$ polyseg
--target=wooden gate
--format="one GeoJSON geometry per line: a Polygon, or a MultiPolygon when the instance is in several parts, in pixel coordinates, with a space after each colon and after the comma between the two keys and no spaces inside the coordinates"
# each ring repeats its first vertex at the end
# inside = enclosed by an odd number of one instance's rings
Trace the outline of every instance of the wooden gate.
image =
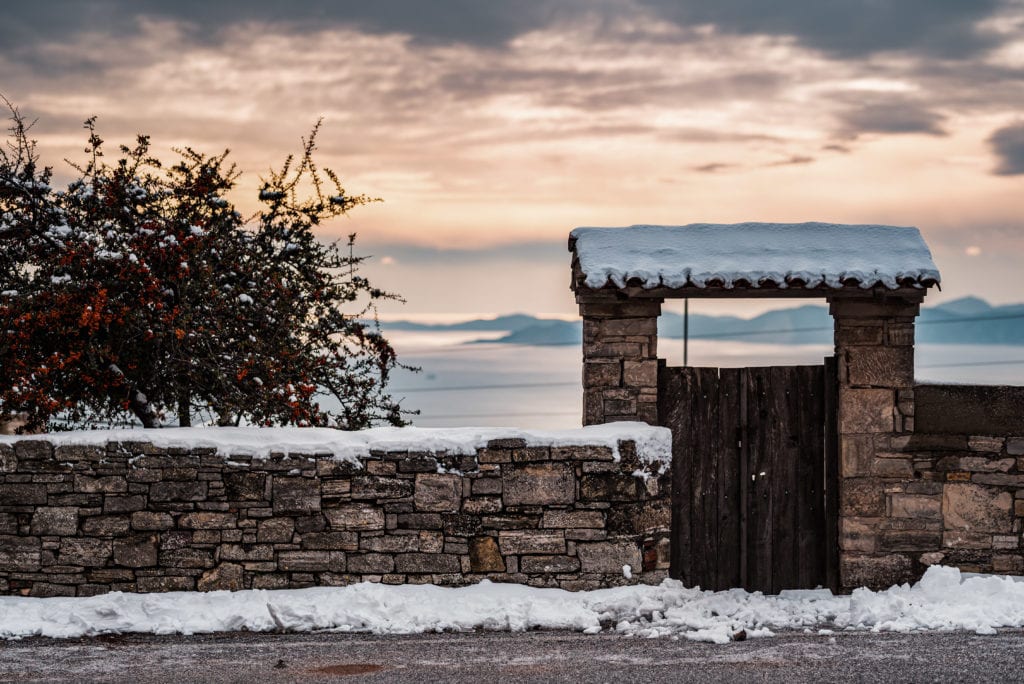
{"type": "Polygon", "coordinates": [[[836,587],[837,461],[835,445],[835,361],[830,357],[824,366],[803,366],[724,369],[661,367],[659,378],[659,421],[673,431],[673,518],[671,574],[688,585],[717,590],[735,587],[774,593],[786,588],[836,587]]]}

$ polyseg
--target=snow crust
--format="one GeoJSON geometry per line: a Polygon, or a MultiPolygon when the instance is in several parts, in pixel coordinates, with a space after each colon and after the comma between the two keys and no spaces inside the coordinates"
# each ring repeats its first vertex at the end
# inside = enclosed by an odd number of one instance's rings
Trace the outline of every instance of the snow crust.
{"type": "Polygon", "coordinates": [[[558,629],[595,633],[606,631],[641,637],[669,637],[726,644],[742,629],[748,637],[769,637],[777,629],[801,629],[829,636],[837,631],[879,631],[964,630],[993,635],[997,628],[1024,627],[1024,584],[1001,576],[965,577],[955,568],[932,566],[917,585],[896,586],[880,593],[858,588],[849,596],[832,596],[829,591],[786,592],[776,597],[736,590],[714,592],[685,588],[677,581],[574,593],[568,591],[486,582],[462,588],[445,588],[429,585],[393,586],[365,583],[348,586],[269,591],[263,590],[145,594],[112,593],[93,597],[67,598],[0,597],[0,639],[40,636],[66,638],[112,633],[188,634],[245,630],[261,632],[322,630],[398,634],[444,631],[558,629]]]}
{"type": "Polygon", "coordinates": [[[894,290],[902,279],[910,278],[922,288],[921,281],[941,281],[929,250],[917,228],[876,225],[844,225],[813,222],[797,224],[753,223],[731,224],[694,224],[679,226],[637,225],[624,228],[576,228],[571,234],[586,286],[597,289],[610,283],[623,288],[628,280],[638,278],[645,289],[663,286],[671,288],[690,286],[704,289],[711,281],[721,281],[728,290],[743,280],[755,289],[768,280],[785,289],[792,279],[804,280],[804,288],[841,288],[845,279],[855,279],[863,289],[880,284],[894,290]]]}
{"type": "Polygon", "coordinates": [[[157,447],[214,448],[223,456],[238,455],[266,458],[272,453],[331,454],[337,459],[357,463],[374,451],[446,451],[450,454],[471,455],[494,439],[524,439],[529,446],[606,446],[611,448],[617,461],[620,457],[618,447],[619,441],[635,441],[639,459],[644,463],[657,465],[662,471],[671,461],[671,434],[668,428],[650,426],[640,422],[616,422],[566,430],[529,430],[477,427],[453,428],[381,427],[358,431],[344,431],[327,428],[278,427],[274,428],[244,427],[211,427],[67,431],[25,436],[0,436],[0,444],[11,444],[23,440],[42,440],[57,445],[103,446],[111,442],[148,442],[157,447]]]}

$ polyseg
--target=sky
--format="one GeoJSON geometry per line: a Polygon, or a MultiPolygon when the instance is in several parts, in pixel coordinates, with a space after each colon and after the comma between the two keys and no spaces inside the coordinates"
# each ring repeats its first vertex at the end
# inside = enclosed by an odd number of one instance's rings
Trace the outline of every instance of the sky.
{"type": "Polygon", "coordinates": [[[919,226],[943,275],[943,292],[929,295],[929,303],[975,294],[998,304],[1024,300],[1024,0],[507,0],[403,0],[298,2],[53,0],[7,6],[0,27],[0,92],[32,119],[44,159],[66,175],[65,159],[82,159],[84,119],[96,115],[100,134],[111,143],[130,142],[138,131],[152,136],[155,151],[170,160],[173,148],[187,145],[213,153],[228,148],[244,173],[235,200],[244,208],[254,208],[259,175],[299,149],[300,140],[322,116],[318,161],[340,173],[347,191],[384,199],[324,228],[325,240],[356,231],[371,280],[406,297],[405,307],[383,309],[387,317],[523,312],[574,315],[566,237],[574,226],[806,220],[919,226]]]}

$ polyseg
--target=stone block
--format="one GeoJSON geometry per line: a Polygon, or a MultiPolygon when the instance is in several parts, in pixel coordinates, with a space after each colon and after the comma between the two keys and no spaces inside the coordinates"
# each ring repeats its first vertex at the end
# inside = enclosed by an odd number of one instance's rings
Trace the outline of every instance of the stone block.
{"type": "Polygon", "coordinates": [[[840,387],[839,414],[840,432],[845,434],[850,433],[885,433],[892,432],[894,428],[894,391],[887,389],[863,389],[840,387]]]}
{"type": "Polygon", "coordinates": [[[911,518],[942,519],[942,498],[938,496],[915,495],[909,494],[893,494],[889,496],[890,506],[890,516],[898,518],[911,518]]]}
{"type": "Polygon", "coordinates": [[[970,436],[968,439],[968,447],[971,451],[993,453],[1001,453],[1005,444],[1005,440],[1001,437],[979,436],[970,436]]]}
{"type": "Polygon", "coordinates": [[[146,593],[162,593],[176,591],[193,591],[196,587],[196,582],[194,577],[188,576],[167,576],[160,575],[156,576],[145,576],[137,578],[137,587],[139,592],[146,593]]]}
{"type": "Polygon", "coordinates": [[[873,556],[844,553],[840,559],[840,582],[843,587],[849,589],[860,587],[867,587],[873,590],[883,590],[893,585],[912,581],[916,579],[911,559],[905,555],[893,554],[873,556]]]}
{"type": "Polygon", "coordinates": [[[865,346],[846,349],[847,380],[851,385],[883,387],[903,387],[913,385],[914,364],[913,347],[895,347],[865,346]]]}
{"type": "Polygon", "coordinates": [[[272,500],[274,515],[284,515],[295,514],[302,515],[321,511],[321,503],[319,481],[311,478],[287,477],[274,476],[272,487],[272,500]]]}
{"type": "Polygon", "coordinates": [[[269,518],[259,522],[257,530],[257,542],[262,543],[288,543],[292,541],[294,534],[295,526],[293,518],[283,517],[269,518]]]}
{"type": "Polygon", "coordinates": [[[15,454],[19,459],[30,460],[39,460],[50,459],[53,455],[53,448],[50,443],[41,439],[26,439],[15,442],[14,447],[15,454]]]}
{"type": "Polygon", "coordinates": [[[74,475],[74,489],[76,492],[93,493],[120,493],[127,492],[127,479],[122,476],[93,477],[81,475],[74,475]]]}
{"type": "Polygon", "coordinates": [[[18,462],[13,448],[5,444],[0,444],[0,473],[11,473],[16,472],[18,462]]]}
{"type": "Polygon", "coordinates": [[[413,495],[413,484],[411,480],[379,476],[372,476],[368,477],[356,477],[351,479],[351,499],[383,499],[404,498],[413,495]]]}
{"type": "Polygon", "coordinates": [[[943,511],[946,530],[994,533],[1008,533],[1013,531],[1013,496],[1009,493],[972,483],[948,483],[945,487],[943,497],[943,511]]]}
{"type": "Polygon", "coordinates": [[[371,531],[384,529],[384,513],[381,508],[370,504],[348,504],[329,509],[323,512],[326,517],[331,528],[337,530],[371,531]]]}
{"type": "Polygon", "coordinates": [[[235,513],[207,512],[193,512],[187,513],[181,516],[178,521],[178,526],[183,529],[228,529],[236,527],[237,517],[235,513]]]}
{"type": "Polygon", "coordinates": [[[880,535],[879,520],[875,518],[859,518],[843,516],[839,521],[839,545],[841,550],[871,553],[876,550],[878,539],[880,535]]]}
{"type": "Polygon", "coordinates": [[[634,571],[639,572],[642,566],[641,551],[639,545],[631,541],[611,541],[607,542],[579,543],[577,547],[577,554],[581,563],[581,572],[586,573],[622,575],[624,566],[629,565],[634,571]]]}
{"type": "Polygon", "coordinates": [[[478,573],[498,572],[502,573],[506,571],[506,567],[497,543],[493,537],[487,536],[481,536],[470,539],[469,545],[470,567],[471,572],[478,573]]]}
{"type": "Polygon", "coordinates": [[[632,317],[630,318],[611,318],[602,320],[600,327],[600,336],[605,338],[612,337],[651,336],[657,335],[657,317],[632,317]]]}
{"type": "Polygon", "coordinates": [[[359,536],[357,532],[351,531],[326,531],[324,532],[311,532],[303,534],[301,544],[303,549],[323,550],[355,551],[359,549],[359,536]]]}
{"type": "Polygon", "coordinates": [[[243,561],[247,562],[260,561],[270,561],[274,560],[274,550],[272,545],[268,544],[253,544],[249,543],[241,544],[230,544],[226,543],[218,547],[218,559],[224,561],[243,561]]]}
{"type": "Polygon", "coordinates": [[[60,540],[58,556],[60,563],[65,565],[100,566],[106,565],[111,555],[111,543],[110,539],[76,538],[65,537],[60,540]]]}
{"type": "Polygon", "coordinates": [[[878,551],[891,552],[899,551],[919,553],[941,548],[943,537],[942,532],[937,530],[918,530],[910,529],[906,530],[883,530],[878,541],[878,551]]]}
{"type": "Polygon", "coordinates": [[[438,530],[442,528],[444,523],[441,515],[436,513],[412,513],[408,514],[398,514],[396,522],[397,529],[414,530],[438,530]]]}
{"type": "Polygon", "coordinates": [[[908,479],[913,477],[914,472],[913,463],[911,458],[890,458],[882,457],[873,459],[871,466],[871,475],[883,478],[897,478],[908,479]]]}
{"type": "Polygon", "coordinates": [[[524,556],[520,561],[520,571],[524,573],[539,573],[543,574],[574,573],[579,571],[581,563],[580,558],[562,555],[554,556],[548,555],[540,556],[524,556]]]}
{"type": "Polygon", "coordinates": [[[837,346],[865,345],[883,345],[883,327],[881,324],[867,325],[852,325],[844,322],[836,327],[834,339],[837,346]]]}
{"type": "Polygon", "coordinates": [[[604,528],[604,514],[600,511],[548,510],[543,513],[542,528],[604,528]]]}
{"type": "Polygon", "coordinates": [[[999,472],[1004,473],[1014,468],[1016,464],[1016,459],[1012,458],[990,458],[982,456],[967,456],[959,459],[957,465],[957,469],[966,471],[975,472],[994,473],[999,472]]]}
{"type": "Polygon", "coordinates": [[[47,503],[47,487],[43,484],[37,484],[19,483],[17,484],[0,484],[0,505],[9,506],[44,505],[47,503]]]}
{"type": "Polygon", "coordinates": [[[462,508],[463,513],[475,515],[494,513],[498,513],[502,511],[502,501],[500,497],[479,497],[467,499],[463,501],[462,508]]]}
{"type": "Polygon", "coordinates": [[[461,564],[458,556],[449,554],[411,553],[399,554],[395,556],[395,572],[406,574],[441,573],[461,573],[461,564]]]}
{"type": "Polygon", "coordinates": [[[234,563],[222,563],[215,568],[204,573],[197,581],[197,590],[205,592],[210,591],[237,591],[244,589],[243,576],[244,575],[242,566],[234,563]]]}
{"type": "Polygon", "coordinates": [[[502,482],[500,478],[494,477],[472,479],[471,491],[474,496],[492,494],[502,494],[502,482]]]}
{"type": "Polygon", "coordinates": [[[392,572],[395,564],[393,556],[387,554],[377,553],[362,553],[348,555],[348,572],[356,574],[383,574],[392,572]]]}
{"type": "Polygon", "coordinates": [[[610,501],[615,502],[636,501],[642,494],[642,481],[630,474],[620,473],[612,473],[608,474],[596,474],[584,475],[581,480],[580,491],[580,499],[586,501],[610,501]]]}
{"type": "Polygon", "coordinates": [[[499,532],[499,541],[502,555],[512,555],[535,554],[553,555],[564,554],[566,550],[566,542],[562,531],[511,530],[499,532]]]}
{"type": "Polygon", "coordinates": [[[881,517],[885,515],[885,492],[879,481],[872,478],[848,478],[840,480],[840,514],[844,516],[863,517],[881,517]]]}
{"type": "Polygon", "coordinates": [[[512,458],[513,462],[522,462],[545,461],[550,459],[550,447],[542,446],[544,447],[527,447],[519,449],[514,449],[512,453],[512,458]]]}
{"type": "Polygon", "coordinates": [[[369,536],[363,535],[358,541],[358,549],[366,551],[393,553],[403,553],[420,551],[420,537],[416,534],[389,534],[380,536],[369,536]]]}
{"type": "Polygon", "coordinates": [[[158,564],[163,568],[176,568],[199,569],[211,568],[215,565],[212,549],[190,548],[169,550],[160,550],[158,556],[158,564]]]}
{"type": "Polygon", "coordinates": [[[278,553],[278,567],[281,571],[292,572],[345,572],[345,554],[337,551],[306,551],[286,551],[278,553]]]}
{"type": "Polygon", "coordinates": [[[78,530],[78,519],[79,509],[75,507],[41,507],[36,510],[31,519],[30,534],[35,535],[68,536],[74,536],[78,530]]]}
{"type": "Polygon", "coordinates": [[[1024,438],[1018,437],[1007,438],[1006,445],[1007,454],[1013,456],[1020,456],[1024,455],[1024,438]]]}
{"type": "Polygon", "coordinates": [[[631,387],[658,387],[658,360],[652,358],[651,360],[635,361],[624,361],[622,373],[623,385],[631,387]]]}
{"type": "Polygon", "coordinates": [[[132,529],[145,531],[170,529],[174,524],[174,520],[169,514],[165,513],[145,511],[139,511],[132,514],[130,520],[130,524],[132,529]]]}
{"type": "Polygon", "coordinates": [[[92,536],[119,536],[127,534],[130,528],[130,516],[126,515],[101,515],[99,516],[84,517],[81,523],[82,534],[92,536]]]}
{"type": "Polygon", "coordinates": [[[460,509],[462,492],[462,484],[460,476],[452,474],[432,474],[422,473],[416,475],[414,501],[416,510],[428,512],[455,512],[460,509]]]}
{"type": "Polygon", "coordinates": [[[225,472],[223,477],[226,498],[230,501],[258,501],[264,499],[266,491],[266,474],[250,472],[225,472]]]}
{"type": "Polygon", "coordinates": [[[620,387],[622,379],[622,363],[616,359],[598,359],[585,361],[583,367],[583,388],[606,387],[620,387]]]}
{"type": "Polygon", "coordinates": [[[520,465],[503,468],[502,473],[503,491],[502,495],[505,506],[527,505],[572,504],[575,500],[575,478],[571,465],[561,462],[520,465]]]}
{"type": "Polygon", "coordinates": [[[957,549],[990,549],[992,542],[992,533],[976,531],[957,529],[945,531],[943,535],[943,546],[948,548],[957,549]]]}
{"type": "MultiPolygon", "coordinates": [[[[39,539],[32,537],[24,537],[12,535],[0,535],[0,571],[13,572],[34,572],[39,570],[41,562],[41,548],[39,539]]],[[[71,565],[78,565],[78,563],[65,563],[71,565]]]]}
{"type": "Polygon", "coordinates": [[[150,501],[162,503],[169,502],[194,502],[206,499],[208,482],[156,482],[150,486],[150,501]]]}
{"type": "Polygon", "coordinates": [[[153,537],[140,537],[113,541],[113,560],[116,565],[134,568],[156,566],[158,561],[158,555],[155,536],[153,537]]]}
{"type": "Polygon", "coordinates": [[[129,513],[144,510],[147,502],[145,496],[140,494],[128,496],[104,496],[103,513],[129,513]]]}

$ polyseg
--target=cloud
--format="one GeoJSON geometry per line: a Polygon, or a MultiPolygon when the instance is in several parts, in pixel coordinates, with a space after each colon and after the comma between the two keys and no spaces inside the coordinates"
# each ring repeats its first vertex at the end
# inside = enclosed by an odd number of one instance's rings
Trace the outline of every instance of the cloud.
{"type": "Polygon", "coordinates": [[[700,173],[715,173],[726,170],[735,168],[738,166],[730,163],[716,162],[715,162],[705,164],[692,167],[693,170],[700,173]]]}
{"type": "Polygon", "coordinates": [[[809,164],[814,162],[816,158],[802,155],[793,155],[785,159],[764,164],[768,167],[774,167],[809,164]]]}
{"type": "Polygon", "coordinates": [[[988,142],[999,162],[993,172],[997,175],[1019,175],[1024,174],[1024,123],[1017,123],[997,130],[988,138],[988,142]]]}
{"type": "Polygon", "coordinates": [[[657,12],[660,16],[684,26],[712,25],[722,33],[745,34],[790,35],[803,45],[838,57],[862,57],[881,52],[904,52],[951,59],[970,57],[999,44],[999,36],[977,30],[978,23],[990,17],[1007,3],[996,0],[944,1],[926,0],[777,0],[768,3],[761,0],[639,0],[640,4],[657,12]]]}
{"type": "Polygon", "coordinates": [[[926,104],[907,99],[898,98],[857,104],[842,112],[839,117],[842,125],[842,133],[849,138],[854,138],[864,133],[899,134],[925,134],[939,136],[947,135],[941,125],[945,117],[931,109],[926,104]]]}

